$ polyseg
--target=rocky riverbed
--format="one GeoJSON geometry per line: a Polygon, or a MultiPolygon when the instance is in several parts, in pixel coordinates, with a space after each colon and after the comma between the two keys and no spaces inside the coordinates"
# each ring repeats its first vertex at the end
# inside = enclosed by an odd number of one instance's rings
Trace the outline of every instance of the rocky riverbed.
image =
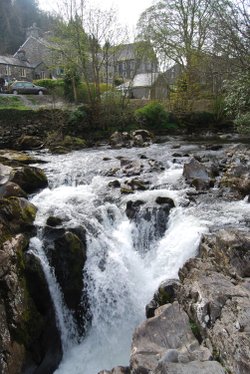
{"type": "MultiPolygon", "coordinates": [[[[237,223],[214,224],[202,238],[197,257],[189,260],[179,269],[179,279],[169,279],[160,285],[145,309],[147,319],[134,331],[130,360],[127,365],[99,372],[116,374],[129,373],[135,374],[192,373],[219,373],[246,374],[250,372],[250,340],[248,328],[250,317],[250,284],[250,244],[249,227],[250,217],[246,212],[237,223]]],[[[28,251],[30,238],[35,236],[39,226],[33,226],[37,209],[29,198],[48,185],[48,181],[43,170],[45,164],[37,165],[39,161],[23,153],[2,150],[0,156],[0,225],[1,234],[0,249],[0,307],[1,313],[0,370],[3,374],[32,373],[53,373],[61,360],[63,352],[62,341],[47,282],[39,260],[34,253],[28,251]]],[[[171,162],[183,168],[182,184],[190,187],[181,205],[197,209],[205,202],[208,206],[216,200],[225,202],[242,201],[245,207],[250,201],[250,151],[248,145],[208,143],[200,144],[198,152],[188,147],[180,139],[171,142],[173,148],[171,162]]],[[[139,232],[141,220],[151,222],[157,216],[157,228],[153,228],[155,237],[162,237],[168,224],[169,213],[176,203],[170,198],[157,193],[157,187],[154,183],[154,176],[163,171],[165,166],[160,160],[148,158],[141,147],[136,158],[132,159],[124,156],[104,173],[109,180],[108,188],[118,203],[121,196],[128,196],[125,209],[128,219],[135,224],[139,232]],[[156,191],[154,205],[150,209],[143,200],[132,198],[137,191],[156,191]]],[[[81,322],[88,313],[88,299],[83,306],[81,292],[83,286],[81,275],[86,261],[86,233],[82,227],[63,226],[63,218],[51,216],[45,231],[47,249],[54,247],[49,260],[55,269],[55,275],[64,295],[67,306],[73,313],[79,336],[85,332],[81,322]]],[[[112,137],[120,142],[121,138],[117,135],[112,137]]],[[[107,161],[111,157],[107,150],[107,161]]],[[[100,267],[106,267],[104,260],[100,267]]]]}

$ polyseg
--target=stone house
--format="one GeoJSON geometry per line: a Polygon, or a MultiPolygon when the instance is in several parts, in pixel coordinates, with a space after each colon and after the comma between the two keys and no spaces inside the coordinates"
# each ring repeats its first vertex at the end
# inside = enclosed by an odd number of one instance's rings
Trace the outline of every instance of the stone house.
{"type": "Polygon", "coordinates": [[[27,38],[23,44],[13,56],[0,56],[0,77],[4,78],[8,83],[14,80],[24,80],[31,81],[34,79],[52,78],[53,72],[56,77],[59,71],[56,67],[55,63],[56,59],[53,55],[51,45],[48,40],[50,33],[45,33],[42,35],[40,30],[35,24],[28,29],[26,34],[27,38]],[[50,69],[54,65],[56,69],[50,69]]]}
{"type": "Polygon", "coordinates": [[[8,56],[0,56],[0,77],[4,78],[6,82],[10,82],[16,79],[17,80],[26,80],[30,81],[33,79],[34,69],[32,65],[25,59],[23,59],[23,55],[19,52],[16,57],[8,56]]]}

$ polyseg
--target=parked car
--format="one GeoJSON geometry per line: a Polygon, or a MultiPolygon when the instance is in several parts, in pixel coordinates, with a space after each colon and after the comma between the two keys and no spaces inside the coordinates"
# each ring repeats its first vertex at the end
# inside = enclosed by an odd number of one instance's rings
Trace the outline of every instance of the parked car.
{"type": "Polygon", "coordinates": [[[12,83],[9,88],[8,92],[16,95],[19,94],[35,94],[42,95],[46,93],[47,93],[47,89],[44,87],[37,86],[31,82],[23,81],[17,81],[13,83],[12,83]]]}

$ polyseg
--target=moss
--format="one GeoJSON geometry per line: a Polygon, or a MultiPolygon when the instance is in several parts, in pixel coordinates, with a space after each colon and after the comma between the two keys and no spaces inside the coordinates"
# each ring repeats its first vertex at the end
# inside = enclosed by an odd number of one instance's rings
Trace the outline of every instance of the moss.
{"type": "Polygon", "coordinates": [[[167,291],[160,287],[158,291],[158,299],[159,305],[164,305],[168,303],[172,303],[173,301],[173,296],[172,294],[167,292],[167,291]]]}
{"type": "Polygon", "coordinates": [[[201,343],[203,339],[202,338],[201,334],[200,329],[196,322],[190,319],[189,321],[191,329],[194,335],[199,342],[200,343],[201,343]]]}
{"type": "MultiPolygon", "coordinates": [[[[3,236],[5,241],[9,234],[21,232],[31,228],[36,215],[37,209],[32,203],[28,202],[25,198],[13,197],[5,198],[0,199],[0,218],[2,225],[3,236]]],[[[0,241],[3,241],[2,237],[0,241]]]]}

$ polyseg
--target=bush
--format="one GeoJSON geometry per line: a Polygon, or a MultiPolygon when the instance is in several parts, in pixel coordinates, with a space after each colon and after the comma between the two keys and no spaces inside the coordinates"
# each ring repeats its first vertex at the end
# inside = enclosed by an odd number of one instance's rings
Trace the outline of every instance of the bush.
{"type": "Polygon", "coordinates": [[[170,123],[169,118],[169,113],[164,109],[163,105],[157,102],[151,102],[143,107],[136,110],[135,113],[135,117],[137,122],[141,127],[145,127],[150,129],[154,129],[173,128],[173,124],[170,123]]]}
{"type": "Polygon", "coordinates": [[[242,114],[249,112],[250,104],[250,76],[249,72],[245,72],[247,73],[242,73],[238,75],[235,79],[225,82],[225,87],[226,93],[225,98],[226,110],[229,115],[235,118],[242,114]]]}
{"type": "Polygon", "coordinates": [[[56,96],[63,97],[64,95],[64,83],[63,79],[41,79],[33,81],[36,85],[44,87],[48,89],[49,94],[55,95],[56,96]]]}
{"type": "Polygon", "coordinates": [[[234,122],[238,130],[241,132],[250,134],[250,112],[246,112],[248,113],[241,114],[236,118],[234,122]]]}

